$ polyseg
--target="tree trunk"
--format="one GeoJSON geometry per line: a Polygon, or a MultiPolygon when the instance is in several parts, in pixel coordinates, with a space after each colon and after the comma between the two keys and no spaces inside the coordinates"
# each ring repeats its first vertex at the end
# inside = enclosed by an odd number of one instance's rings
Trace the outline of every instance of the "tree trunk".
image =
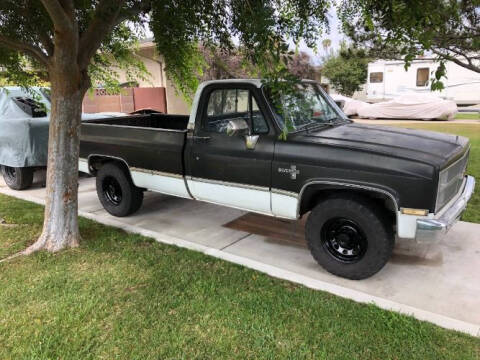
{"type": "Polygon", "coordinates": [[[43,231],[38,240],[23,252],[27,254],[43,249],[54,252],[67,248],[78,246],[80,237],[78,223],[78,175],[79,135],[81,120],[82,101],[85,93],[90,83],[86,71],[80,71],[76,63],[76,51],[75,46],[65,47],[63,52],[59,49],[57,40],[56,55],[49,70],[51,86],[51,113],[49,129],[48,158],[46,190],[46,200],[43,231]]]}

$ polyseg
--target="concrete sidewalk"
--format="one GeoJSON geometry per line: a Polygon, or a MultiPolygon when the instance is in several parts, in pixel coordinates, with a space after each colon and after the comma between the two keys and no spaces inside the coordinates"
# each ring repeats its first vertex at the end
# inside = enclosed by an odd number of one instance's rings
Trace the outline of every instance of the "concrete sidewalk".
{"type": "MultiPolygon", "coordinates": [[[[96,221],[154,238],[161,242],[191,249],[264,272],[270,275],[361,302],[374,303],[380,307],[412,315],[421,320],[426,320],[446,328],[454,329],[476,336],[480,336],[480,225],[463,222],[456,224],[443,243],[427,246],[404,240],[397,242],[392,259],[378,274],[366,280],[352,281],[336,277],[326,272],[313,260],[303,240],[303,223],[268,218],[229,208],[147,192],[143,207],[135,215],[125,218],[115,218],[106,213],[97,198],[94,178],[80,179],[80,214],[96,221]]],[[[39,184],[29,190],[20,192],[10,190],[1,180],[0,193],[43,204],[45,191],[39,184]]]]}

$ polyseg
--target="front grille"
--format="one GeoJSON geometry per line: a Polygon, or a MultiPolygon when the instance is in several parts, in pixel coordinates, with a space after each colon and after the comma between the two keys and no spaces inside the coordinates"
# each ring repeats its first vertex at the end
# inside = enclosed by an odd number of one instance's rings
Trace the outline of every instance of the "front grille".
{"type": "Polygon", "coordinates": [[[459,192],[464,179],[465,171],[468,163],[469,151],[467,151],[464,156],[454,163],[447,168],[441,171],[439,177],[439,181],[437,198],[436,205],[436,211],[438,211],[447,203],[459,192]]]}

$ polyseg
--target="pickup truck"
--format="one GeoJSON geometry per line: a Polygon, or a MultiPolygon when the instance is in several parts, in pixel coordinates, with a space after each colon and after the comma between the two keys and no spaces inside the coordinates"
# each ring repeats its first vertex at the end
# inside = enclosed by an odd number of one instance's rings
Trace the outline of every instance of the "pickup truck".
{"type": "Polygon", "coordinates": [[[309,215],[306,224],[306,240],[313,256],[320,265],[335,275],[351,279],[364,279],[378,272],[389,261],[396,238],[437,241],[460,217],[473,193],[475,180],[466,174],[469,152],[469,140],[459,136],[389,127],[357,124],[348,119],[318,84],[312,81],[303,81],[291,92],[272,91],[263,81],[234,79],[205,82],[200,85],[194,99],[190,116],[153,114],[89,120],[82,123],[79,170],[95,176],[98,196],[105,209],[114,216],[128,216],[140,208],[145,190],[213,203],[280,218],[297,219],[309,215]]]}

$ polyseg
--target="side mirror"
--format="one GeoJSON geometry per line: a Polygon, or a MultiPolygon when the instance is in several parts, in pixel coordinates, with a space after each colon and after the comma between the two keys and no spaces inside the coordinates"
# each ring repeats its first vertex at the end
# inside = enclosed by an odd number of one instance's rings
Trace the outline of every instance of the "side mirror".
{"type": "Polygon", "coordinates": [[[249,127],[247,121],[243,119],[233,119],[235,120],[230,120],[227,125],[227,129],[226,131],[228,136],[237,136],[248,135],[249,133],[249,127]]]}

